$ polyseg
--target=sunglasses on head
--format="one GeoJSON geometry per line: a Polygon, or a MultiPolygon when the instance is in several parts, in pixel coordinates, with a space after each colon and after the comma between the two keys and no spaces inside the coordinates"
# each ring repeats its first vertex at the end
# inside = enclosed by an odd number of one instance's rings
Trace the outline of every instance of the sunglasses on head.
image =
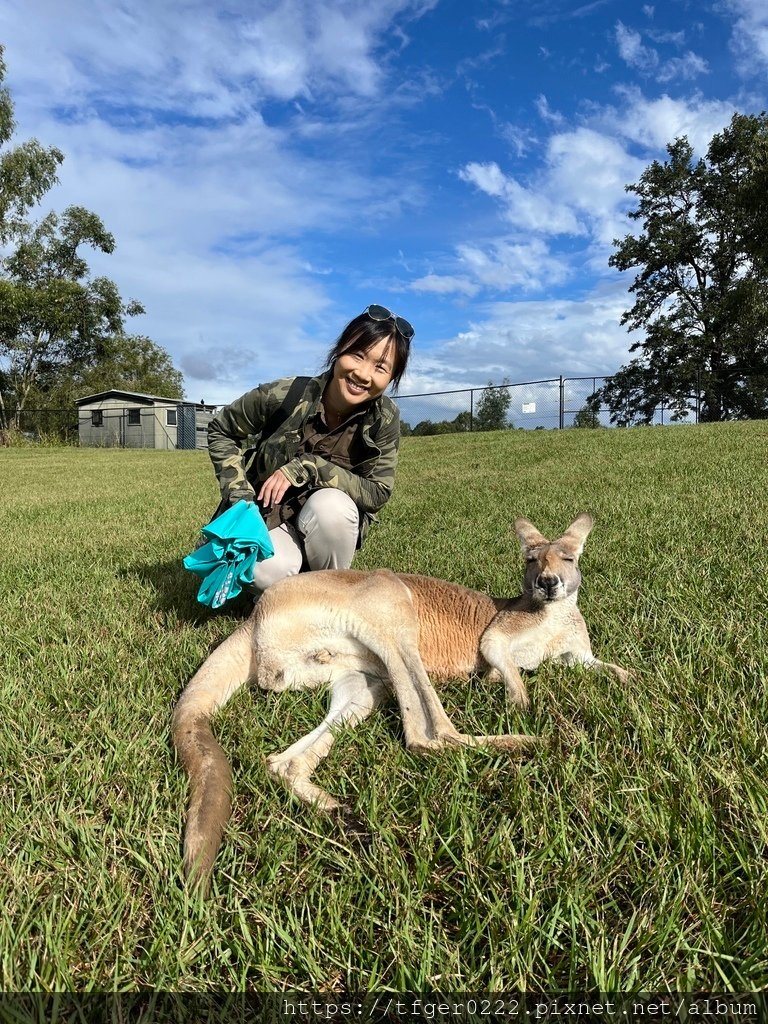
{"type": "Polygon", "coordinates": [[[415,333],[413,326],[405,319],[396,315],[384,306],[376,304],[373,304],[368,306],[364,313],[368,315],[372,320],[379,322],[393,320],[397,330],[406,341],[410,341],[415,333]]]}

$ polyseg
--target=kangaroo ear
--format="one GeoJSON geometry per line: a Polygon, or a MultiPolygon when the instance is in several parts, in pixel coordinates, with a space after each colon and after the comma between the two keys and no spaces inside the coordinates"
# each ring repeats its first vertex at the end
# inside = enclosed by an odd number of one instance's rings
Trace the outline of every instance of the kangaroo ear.
{"type": "Polygon", "coordinates": [[[586,539],[593,526],[593,519],[588,513],[581,513],[567,529],[561,540],[566,541],[574,547],[575,553],[578,556],[582,553],[586,539]]]}
{"type": "Polygon", "coordinates": [[[518,518],[514,524],[515,531],[520,541],[523,551],[548,543],[546,539],[539,532],[534,525],[524,518],[518,518]]]}

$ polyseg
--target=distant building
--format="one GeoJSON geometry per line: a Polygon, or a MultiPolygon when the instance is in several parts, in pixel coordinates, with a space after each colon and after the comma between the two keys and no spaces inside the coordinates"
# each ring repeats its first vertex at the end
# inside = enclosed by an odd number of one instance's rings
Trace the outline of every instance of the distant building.
{"type": "Polygon", "coordinates": [[[78,409],[78,433],[81,446],[175,449],[207,448],[207,426],[215,412],[216,406],[190,402],[159,396],[112,389],[78,399],[75,403],[78,409]]]}

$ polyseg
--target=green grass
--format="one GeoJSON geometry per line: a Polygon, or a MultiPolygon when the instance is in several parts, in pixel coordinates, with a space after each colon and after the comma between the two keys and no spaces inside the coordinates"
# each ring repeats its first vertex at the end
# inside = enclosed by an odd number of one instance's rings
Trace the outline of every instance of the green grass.
{"type": "Polygon", "coordinates": [[[510,521],[525,514],[546,534],[556,535],[583,509],[597,521],[584,555],[581,603],[597,655],[638,670],[632,685],[621,687],[612,677],[549,663],[530,678],[531,711],[507,711],[501,687],[477,679],[442,691],[450,715],[467,732],[527,731],[551,735],[552,747],[521,763],[477,749],[424,760],[405,752],[398,713],[389,705],[354,732],[343,734],[318,774],[319,783],[347,798],[377,836],[369,851],[355,846],[333,822],[295,803],[266,775],[264,757],[315,726],[324,712],[323,693],[240,693],[215,723],[235,770],[235,808],[207,903],[186,896],[180,879],[180,842],[187,787],[169,742],[169,711],[189,676],[247,609],[212,615],[195,603],[196,582],[179,564],[217,500],[213,476],[205,453],[24,448],[0,452],[3,554],[0,563],[0,751],[0,982],[4,989],[350,989],[756,989],[768,984],[767,910],[768,860],[766,473],[767,422],[713,426],[430,437],[404,441],[397,491],[355,566],[429,573],[497,594],[517,594],[523,566],[510,521]]]}

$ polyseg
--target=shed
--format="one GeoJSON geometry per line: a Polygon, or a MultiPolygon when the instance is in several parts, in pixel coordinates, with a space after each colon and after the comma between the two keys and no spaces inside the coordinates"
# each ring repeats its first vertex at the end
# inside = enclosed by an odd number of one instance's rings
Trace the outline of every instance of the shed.
{"type": "Polygon", "coordinates": [[[88,446],[169,449],[207,448],[207,426],[217,407],[203,402],[195,403],[154,395],[149,395],[116,389],[112,389],[75,400],[78,411],[78,430],[80,446],[88,446]]]}

